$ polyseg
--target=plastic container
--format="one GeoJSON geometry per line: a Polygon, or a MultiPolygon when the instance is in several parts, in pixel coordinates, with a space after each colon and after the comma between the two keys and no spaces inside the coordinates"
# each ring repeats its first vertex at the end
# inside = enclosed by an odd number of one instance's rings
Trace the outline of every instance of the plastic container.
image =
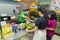
{"type": "Polygon", "coordinates": [[[13,23],[12,26],[12,31],[15,33],[17,33],[17,28],[16,24],[13,23]]]}

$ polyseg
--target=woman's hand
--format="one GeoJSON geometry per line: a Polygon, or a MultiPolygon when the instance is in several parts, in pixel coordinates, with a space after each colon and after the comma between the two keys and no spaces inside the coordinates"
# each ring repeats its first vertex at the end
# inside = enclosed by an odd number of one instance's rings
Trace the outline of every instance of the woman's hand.
{"type": "Polygon", "coordinates": [[[26,29],[26,32],[30,32],[30,30],[26,29]]]}

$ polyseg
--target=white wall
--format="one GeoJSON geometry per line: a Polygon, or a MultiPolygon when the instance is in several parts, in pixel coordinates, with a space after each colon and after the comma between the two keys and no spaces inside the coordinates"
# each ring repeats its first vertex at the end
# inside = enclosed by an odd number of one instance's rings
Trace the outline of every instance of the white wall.
{"type": "Polygon", "coordinates": [[[19,4],[11,2],[5,2],[7,3],[1,2],[0,3],[0,14],[12,14],[13,12],[13,8],[17,6],[19,6],[19,4]]]}

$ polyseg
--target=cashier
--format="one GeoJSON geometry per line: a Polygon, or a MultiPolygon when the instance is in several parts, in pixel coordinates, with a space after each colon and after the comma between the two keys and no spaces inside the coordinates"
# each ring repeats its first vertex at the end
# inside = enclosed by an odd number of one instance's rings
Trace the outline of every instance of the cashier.
{"type": "Polygon", "coordinates": [[[24,19],[29,19],[28,15],[29,9],[27,9],[23,11],[19,16],[18,21],[21,23],[25,23],[27,21],[24,19]]]}

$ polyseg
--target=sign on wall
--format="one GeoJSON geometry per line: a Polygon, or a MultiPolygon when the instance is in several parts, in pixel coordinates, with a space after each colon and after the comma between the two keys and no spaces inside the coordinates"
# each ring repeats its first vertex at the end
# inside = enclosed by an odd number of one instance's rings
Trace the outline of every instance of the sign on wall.
{"type": "Polygon", "coordinates": [[[22,2],[22,8],[23,10],[28,9],[28,3],[26,2],[22,2]]]}
{"type": "Polygon", "coordinates": [[[55,4],[52,0],[51,5],[51,10],[60,10],[60,1],[59,3],[60,0],[57,0],[55,4]]]}
{"type": "Polygon", "coordinates": [[[31,4],[31,8],[37,8],[37,2],[32,2],[31,4]]]}

